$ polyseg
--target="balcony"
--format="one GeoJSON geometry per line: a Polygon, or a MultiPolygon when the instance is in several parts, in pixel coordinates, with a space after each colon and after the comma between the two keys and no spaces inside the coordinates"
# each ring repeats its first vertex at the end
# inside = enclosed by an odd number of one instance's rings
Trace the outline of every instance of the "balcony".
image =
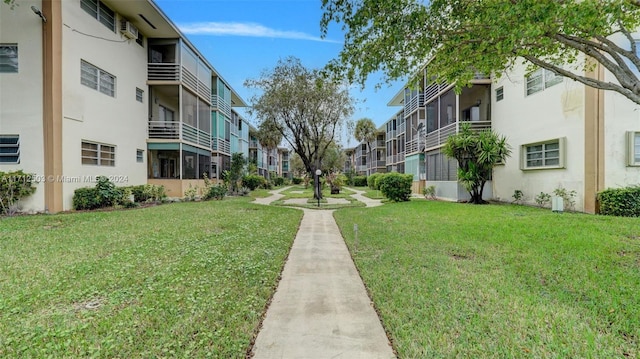
{"type": "Polygon", "coordinates": [[[226,103],[223,98],[217,95],[211,95],[211,100],[212,110],[217,110],[224,114],[230,118],[231,118],[232,114],[231,113],[231,108],[230,104],[226,103]]]}
{"type": "Polygon", "coordinates": [[[186,124],[182,122],[182,136],[183,140],[188,141],[193,143],[210,148],[211,144],[211,137],[209,133],[196,128],[186,124]]]}
{"type": "Polygon", "coordinates": [[[210,99],[211,90],[210,86],[200,81],[197,77],[184,67],[183,67],[178,63],[148,63],[148,81],[157,81],[180,82],[209,103],[210,99]]]}
{"type": "Polygon", "coordinates": [[[405,114],[409,114],[413,112],[419,108],[420,107],[424,107],[424,101],[425,97],[424,93],[419,93],[418,95],[411,98],[410,101],[405,104],[405,114]]]}
{"type": "Polygon", "coordinates": [[[163,121],[148,121],[148,128],[149,138],[160,139],[180,139],[179,122],[175,121],[171,122],[163,121]]]}
{"type": "MultiPolygon", "coordinates": [[[[456,133],[457,128],[456,123],[453,123],[431,132],[427,134],[426,139],[425,148],[430,149],[438,147],[444,144],[448,138],[452,135],[456,133]]],[[[461,121],[460,124],[466,123],[470,125],[472,131],[478,132],[484,130],[491,130],[491,121],[461,121]]]]}
{"type": "Polygon", "coordinates": [[[176,63],[148,63],[148,81],[180,81],[180,65],[176,63]]]}

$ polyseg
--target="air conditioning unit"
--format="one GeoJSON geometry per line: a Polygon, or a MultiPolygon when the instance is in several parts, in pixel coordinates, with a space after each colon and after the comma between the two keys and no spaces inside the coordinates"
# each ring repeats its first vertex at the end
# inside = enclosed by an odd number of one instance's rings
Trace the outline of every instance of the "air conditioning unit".
{"type": "Polygon", "coordinates": [[[123,35],[128,38],[133,39],[137,39],[138,37],[138,29],[131,23],[128,21],[125,20],[121,21],[121,26],[120,30],[123,35]]]}

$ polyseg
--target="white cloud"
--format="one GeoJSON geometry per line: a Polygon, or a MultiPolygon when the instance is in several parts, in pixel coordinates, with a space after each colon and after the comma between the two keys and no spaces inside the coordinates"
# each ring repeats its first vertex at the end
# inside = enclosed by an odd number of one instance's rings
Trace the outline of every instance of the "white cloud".
{"type": "Polygon", "coordinates": [[[199,35],[228,36],[263,37],[314,41],[334,43],[341,43],[338,41],[325,39],[298,31],[283,31],[270,28],[264,26],[256,23],[237,23],[215,22],[203,22],[201,23],[178,24],[179,29],[186,34],[199,35]]]}

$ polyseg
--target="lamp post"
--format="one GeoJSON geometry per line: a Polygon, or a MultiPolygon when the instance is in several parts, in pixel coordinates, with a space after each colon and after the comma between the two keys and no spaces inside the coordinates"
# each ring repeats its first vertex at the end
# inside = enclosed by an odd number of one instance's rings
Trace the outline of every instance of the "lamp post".
{"type": "Polygon", "coordinates": [[[318,168],[315,172],[316,176],[316,185],[317,191],[316,196],[317,194],[318,207],[320,207],[320,183],[319,179],[322,173],[323,172],[319,169],[318,168]]]}

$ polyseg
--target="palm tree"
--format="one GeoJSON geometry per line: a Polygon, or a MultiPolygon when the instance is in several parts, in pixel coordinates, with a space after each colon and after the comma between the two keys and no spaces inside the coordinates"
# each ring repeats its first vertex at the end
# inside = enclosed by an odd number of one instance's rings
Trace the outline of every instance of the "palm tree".
{"type": "Polygon", "coordinates": [[[374,142],[376,139],[376,127],[373,121],[369,118],[362,118],[357,121],[355,128],[354,135],[355,139],[361,143],[363,142],[367,144],[368,156],[369,157],[368,162],[370,165],[371,161],[371,142],[374,142]]]}

